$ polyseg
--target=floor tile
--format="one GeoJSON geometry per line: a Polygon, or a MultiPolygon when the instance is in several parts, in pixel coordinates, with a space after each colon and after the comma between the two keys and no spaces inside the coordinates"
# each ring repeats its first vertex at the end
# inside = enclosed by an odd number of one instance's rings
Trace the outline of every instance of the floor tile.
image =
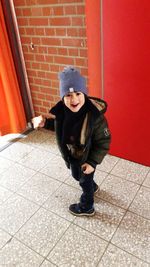
{"type": "Polygon", "coordinates": [[[148,186],[146,187],[150,187],[150,172],[149,172],[145,180],[144,181],[143,185],[148,186]]]}
{"type": "Polygon", "coordinates": [[[149,170],[149,167],[144,166],[136,163],[121,159],[118,162],[115,166],[111,172],[111,174],[113,174],[120,177],[133,182],[140,184],[142,184],[142,183],[146,176],[149,170]]]}
{"type": "Polygon", "coordinates": [[[36,147],[40,145],[43,142],[52,136],[51,131],[48,131],[44,129],[40,129],[38,130],[34,130],[24,137],[25,138],[20,139],[20,142],[28,145],[36,147]]]}
{"type": "Polygon", "coordinates": [[[101,164],[97,165],[97,169],[105,172],[109,173],[119,160],[119,158],[109,155],[106,155],[101,164]]]}
{"type": "Polygon", "coordinates": [[[59,151],[57,143],[55,138],[51,136],[49,137],[51,138],[49,138],[43,142],[39,145],[37,146],[40,147],[48,151],[57,155],[58,153],[59,155],[59,151]]]}
{"type": "Polygon", "coordinates": [[[57,266],[51,263],[47,260],[45,260],[40,267],[55,267],[57,266]]]}
{"type": "Polygon", "coordinates": [[[19,163],[27,167],[37,171],[44,167],[45,166],[47,162],[52,160],[54,156],[53,154],[48,152],[48,151],[41,149],[35,148],[31,153],[19,161],[19,163]]]}
{"type": "Polygon", "coordinates": [[[138,192],[134,200],[129,209],[134,212],[148,219],[150,219],[150,188],[147,188],[142,186],[138,192]]]}
{"type": "Polygon", "coordinates": [[[121,223],[112,240],[112,243],[117,245],[117,246],[130,253],[138,257],[142,260],[147,262],[150,263],[150,221],[130,212],[127,212],[126,216],[123,219],[121,223]]]}
{"type": "Polygon", "coordinates": [[[4,188],[0,186],[0,206],[3,202],[4,204],[4,200],[5,201],[14,193],[10,191],[5,188],[4,188]]]}
{"type": "Polygon", "coordinates": [[[66,230],[70,224],[69,222],[46,210],[42,208],[20,229],[20,230],[16,235],[17,238],[21,241],[28,246],[33,249],[41,255],[45,257],[56,244],[60,238],[66,230]]]}
{"type": "Polygon", "coordinates": [[[79,202],[80,194],[81,196],[81,191],[78,190],[68,185],[62,184],[56,192],[55,190],[55,193],[51,195],[49,199],[47,200],[43,206],[47,209],[57,214],[66,219],[71,221],[74,220],[74,216],[71,214],[70,214],[68,209],[70,205],[70,204],[74,203],[79,202]]]}
{"type": "Polygon", "coordinates": [[[1,229],[0,230],[0,249],[11,239],[11,235],[10,235],[1,229]]]}
{"type": "Polygon", "coordinates": [[[97,266],[97,264],[105,249],[107,245],[107,242],[78,227],[72,224],[62,238],[59,241],[47,258],[52,262],[58,266],[66,266],[64,267],[76,266],[81,267],[86,266],[93,267],[97,266]]]}
{"type": "Polygon", "coordinates": [[[124,179],[110,175],[106,177],[100,188],[100,192],[98,192],[97,196],[116,205],[126,209],[130,204],[135,196],[139,188],[139,185],[133,183],[124,179]]]}
{"type": "Polygon", "coordinates": [[[97,267],[134,267],[149,267],[149,264],[144,262],[128,253],[122,250],[111,244],[110,244],[107,249],[104,255],[100,261],[100,262],[97,267]]]}
{"type": "Polygon", "coordinates": [[[24,144],[23,144],[19,142],[16,142],[12,145],[11,145],[6,149],[0,152],[1,154],[1,156],[5,157],[13,161],[18,161],[28,155],[33,149],[31,146],[24,144]]]}
{"type": "Polygon", "coordinates": [[[35,174],[35,171],[25,167],[17,163],[14,163],[14,165],[6,171],[5,172],[1,174],[0,179],[0,185],[1,185],[13,191],[17,191],[19,187],[25,183],[28,180],[35,174]]]}
{"type": "Polygon", "coordinates": [[[10,242],[1,250],[0,251],[0,267],[6,267],[4,266],[11,267],[17,267],[15,266],[22,267],[39,267],[43,260],[43,258],[39,255],[21,243],[15,239],[13,238],[11,242],[10,242]]]}
{"type": "Polygon", "coordinates": [[[0,174],[9,169],[14,163],[14,162],[2,157],[1,156],[1,151],[0,153],[0,174]]]}
{"type": "Polygon", "coordinates": [[[39,171],[55,179],[57,179],[63,182],[64,181],[70,176],[70,170],[68,170],[63,159],[59,156],[56,156],[56,155],[51,159],[53,160],[51,160],[39,171]]]}
{"type": "Polygon", "coordinates": [[[108,241],[109,241],[114,233],[120,222],[125,212],[124,210],[101,200],[99,202],[95,204],[95,208],[96,212],[95,216],[91,217],[92,218],[84,217],[76,217],[76,220],[75,218],[74,223],[78,225],[92,233],[108,241]]]}
{"type": "Polygon", "coordinates": [[[48,198],[61,184],[61,182],[55,180],[41,173],[37,173],[17,191],[17,193],[38,204],[41,205],[45,202],[48,198]]]}
{"type": "Polygon", "coordinates": [[[6,231],[11,234],[15,234],[24,223],[34,214],[39,207],[33,203],[15,194],[13,194],[7,201],[6,200],[2,206],[0,206],[0,227],[6,231]]]}

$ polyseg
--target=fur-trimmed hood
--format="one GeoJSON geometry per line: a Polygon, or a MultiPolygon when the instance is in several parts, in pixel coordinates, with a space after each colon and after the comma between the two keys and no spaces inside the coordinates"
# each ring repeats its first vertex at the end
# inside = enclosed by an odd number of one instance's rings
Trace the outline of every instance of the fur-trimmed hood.
{"type": "Polygon", "coordinates": [[[89,99],[88,103],[89,107],[96,117],[100,115],[100,114],[104,114],[106,112],[107,108],[107,103],[103,100],[99,98],[94,97],[90,97],[89,95],[88,99],[89,99]]]}

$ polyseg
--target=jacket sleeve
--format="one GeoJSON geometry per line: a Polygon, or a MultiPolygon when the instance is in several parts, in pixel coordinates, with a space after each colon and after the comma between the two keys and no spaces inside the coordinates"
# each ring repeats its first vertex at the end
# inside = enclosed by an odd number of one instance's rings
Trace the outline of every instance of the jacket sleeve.
{"type": "Polygon", "coordinates": [[[54,123],[54,119],[47,119],[47,117],[44,125],[44,128],[52,131],[55,131],[54,123]]]}
{"type": "Polygon", "coordinates": [[[108,152],[110,147],[111,137],[110,131],[108,127],[108,124],[106,119],[103,114],[101,117],[100,117],[95,121],[91,138],[90,150],[89,151],[88,157],[86,162],[90,164],[94,167],[96,167],[96,165],[101,163],[103,159],[108,152]]]}

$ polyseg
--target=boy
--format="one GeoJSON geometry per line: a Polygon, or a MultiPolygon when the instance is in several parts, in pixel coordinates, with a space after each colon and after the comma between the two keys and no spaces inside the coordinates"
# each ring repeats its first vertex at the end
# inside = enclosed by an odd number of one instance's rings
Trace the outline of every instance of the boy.
{"type": "Polygon", "coordinates": [[[52,121],[55,118],[55,125],[56,137],[59,149],[67,167],[71,169],[72,175],[79,183],[83,191],[79,203],[77,203],[70,205],[69,210],[73,215],[80,216],[84,215],[87,216],[92,216],[95,214],[94,203],[94,195],[99,189],[98,185],[94,182],[93,178],[95,173],[96,165],[101,163],[104,157],[108,153],[110,142],[110,134],[107,122],[104,116],[107,106],[103,100],[92,97],[87,97],[87,92],[85,78],[81,76],[81,75],[77,69],[69,66],[65,68],[59,75],[60,85],[60,95],[62,99],[51,109],[49,118],[45,118],[41,116],[34,118],[33,121],[34,128],[39,127],[44,127],[50,130],[52,121]]]}

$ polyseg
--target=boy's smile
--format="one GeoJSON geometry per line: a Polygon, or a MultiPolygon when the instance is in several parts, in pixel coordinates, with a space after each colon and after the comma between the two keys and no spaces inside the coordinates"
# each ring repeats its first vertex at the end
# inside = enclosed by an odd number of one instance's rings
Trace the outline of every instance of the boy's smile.
{"type": "Polygon", "coordinates": [[[81,92],[74,92],[70,93],[70,91],[68,94],[64,96],[64,102],[67,107],[73,112],[78,112],[83,105],[84,105],[85,101],[85,97],[83,93],[81,92]]]}

